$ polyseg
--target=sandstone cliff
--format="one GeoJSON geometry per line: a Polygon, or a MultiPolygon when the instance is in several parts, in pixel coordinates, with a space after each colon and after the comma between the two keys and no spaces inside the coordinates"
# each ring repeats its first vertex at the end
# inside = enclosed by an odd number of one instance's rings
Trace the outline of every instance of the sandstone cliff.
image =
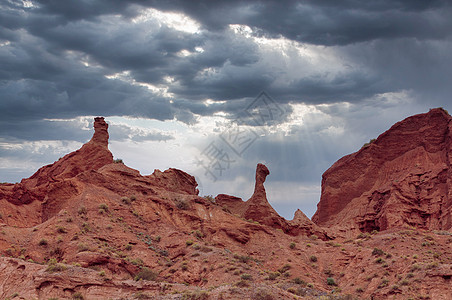
{"type": "Polygon", "coordinates": [[[339,160],[323,174],[321,199],[312,220],[319,225],[340,228],[345,231],[354,230],[366,231],[381,230],[407,225],[422,229],[439,230],[449,230],[452,226],[452,184],[451,153],[452,117],[442,109],[432,109],[428,113],[412,116],[394,125],[374,141],[364,147],[357,152],[344,157],[339,160]]]}

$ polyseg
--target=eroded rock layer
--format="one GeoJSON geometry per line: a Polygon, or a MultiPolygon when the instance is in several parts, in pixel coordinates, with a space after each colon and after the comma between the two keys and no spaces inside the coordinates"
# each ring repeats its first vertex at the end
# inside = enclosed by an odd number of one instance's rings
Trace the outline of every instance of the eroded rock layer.
{"type": "Polygon", "coordinates": [[[367,231],[380,230],[407,225],[429,230],[446,230],[452,228],[451,167],[451,116],[442,109],[432,109],[427,113],[416,115],[397,123],[371,143],[365,146],[357,152],[344,157],[339,160],[323,174],[321,199],[317,211],[312,219],[317,225],[342,228],[344,230],[356,230],[367,231]]]}

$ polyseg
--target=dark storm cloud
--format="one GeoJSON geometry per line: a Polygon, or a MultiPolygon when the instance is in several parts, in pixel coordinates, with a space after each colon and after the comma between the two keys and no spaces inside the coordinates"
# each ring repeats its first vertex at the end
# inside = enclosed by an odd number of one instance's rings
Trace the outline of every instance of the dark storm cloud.
{"type": "Polygon", "coordinates": [[[6,1],[0,5],[0,114],[1,120],[18,122],[23,119],[70,118],[82,115],[112,115],[142,117],[163,120],[176,118],[189,124],[196,122],[196,115],[210,115],[221,110],[235,116],[243,109],[242,103],[248,101],[264,89],[278,102],[332,103],[341,101],[358,102],[378,94],[403,90],[414,90],[441,103],[450,92],[451,64],[451,5],[449,1],[263,1],[42,1],[33,1],[34,6],[24,7],[19,1],[6,1]],[[283,66],[276,70],[271,58],[252,38],[232,32],[228,24],[241,24],[250,26],[253,30],[251,36],[284,37],[290,40],[329,47],[341,59],[344,69],[331,73],[300,70],[300,74],[292,78],[285,71],[283,66]],[[194,33],[180,31],[152,18],[139,22],[131,22],[147,7],[172,12],[180,12],[200,22],[202,30],[194,33]],[[171,96],[134,84],[134,82],[148,83],[160,87],[166,87],[171,96]],[[201,102],[207,100],[228,102],[207,106],[201,102]],[[126,78],[113,78],[114,73],[126,78]],[[354,64],[349,71],[346,63],[354,64]],[[191,53],[187,57],[183,51],[191,53]]]}
{"type": "Polygon", "coordinates": [[[209,29],[220,30],[229,24],[245,24],[262,29],[262,34],[275,36],[282,35],[290,39],[321,45],[341,45],[383,38],[412,37],[419,39],[439,39],[450,36],[451,16],[451,4],[448,0],[430,1],[394,1],[390,0],[382,1],[324,1],[319,1],[168,1],[150,1],[144,3],[161,9],[181,11],[196,19],[209,29]]]}
{"type": "Polygon", "coordinates": [[[166,141],[174,139],[174,136],[167,133],[155,131],[151,131],[151,132],[133,128],[129,126],[123,125],[111,124],[109,127],[109,132],[111,140],[118,141],[125,141],[129,140],[134,142],[155,141],[166,141]]]}

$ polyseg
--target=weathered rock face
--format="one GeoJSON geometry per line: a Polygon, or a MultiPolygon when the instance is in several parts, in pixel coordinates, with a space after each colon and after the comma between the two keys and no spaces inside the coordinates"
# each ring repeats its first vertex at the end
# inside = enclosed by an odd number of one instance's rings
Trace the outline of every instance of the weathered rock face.
{"type": "Polygon", "coordinates": [[[310,220],[299,210],[296,212],[293,220],[289,221],[280,216],[268,202],[264,185],[266,178],[270,173],[267,167],[260,163],[256,166],[255,186],[254,193],[248,201],[244,202],[240,198],[228,195],[221,194],[216,197],[216,202],[225,208],[230,212],[243,218],[248,220],[252,220],[264,225],[283,230],[285,233],[293,235],[303,235],[307,236],[311,235],[315,235],[323,239],[328,239],[328,235],[325,231],[310,220]]]}
{"type": "Polygon", "coordinates": [[[317,211],[311,220],[322,226],[335,226],[348,230],[357,230],[366,231],[381,230],[406,225],[433,230],[446,230],[452,228],[452,201],[451,194],[452,188],[451,157],[452,117],[442,109],[432,109],[430,112],[413,116],[397,123],[371,143],[365,146],[357,152],[342,158],[338,161],[323,174],[321,199],[317,211]]]}

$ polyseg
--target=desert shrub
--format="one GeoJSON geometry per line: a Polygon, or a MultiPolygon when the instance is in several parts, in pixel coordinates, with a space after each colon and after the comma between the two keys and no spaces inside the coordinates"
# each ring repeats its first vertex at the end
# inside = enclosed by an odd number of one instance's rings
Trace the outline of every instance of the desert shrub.
{"type": "Polygon", "coordinates": [[[148,268],[146,267],[144,267],[135,275],[134,280],[137,281],[141,280],[154,281],[157,277],[157,273],[156,273],[148,268]]]}
{"type": "Polygon", "coordinates": [[[41,239],[38,244],[38,245],[43,246],[47,246],[48,245],[48,241],[45,239],[41,239]]]}
{"type": "Polygon", "coordinates": [[[330,277],[328,277],[327,280],[327,285],[334,286],[336,285],[334,278],[330,277]]]}
{"type": "Polygon", "coordinates": [[[275,279],[281,275],[279,272],[273,272],[269,273],[267,280],[268,279],[269,280],[277,280],[275,279]]]}
{"type": "Polygon", "coordinates": [[[409,285],[411,283],[407,280],[405,279],[401,281],[400,280],[400,285],[405,286],[409,285]]]}
{"type": "Polygon", "coordinates": [[[198,290],[194,291],[187,291],[183,293],[181,299],[184,300],[206,300],[209,298],[209,294],[207,291],[201,290],[198,290]]]}
{"type": "Polygon", "coordinates": [[[193,245],[194,242],[191,240],[187,240],[186,242],[186,246],[190,246],[193,245]]]}
{"type": "Polygon", "coordinates": [[[292,242],[293,243],[290,243],[289,247],[291,248],[289,249],[294,249],[296,247],[296,243],[292,242]]]}
{"type": "Polygon", "coordinates": [[[389,280],[385,279],[383,279],[380,283],[377,288],[382,288],[388,286],[389,282],[389,280]]]}
{"type": "Polygon", "coordinates": [[[109,208],[108,207],[105,203],[103,203],[99,205],[99,213],[102,214],[106,212],[108,212],[109,208]]]}
{"type": "Polygon", "coordinates": [[[289,270],[290,268],[291,270],[291,266],[288,264],[286,264],[283,266],[279,269],[278,268],[278,272],[282,274],[283,273],[289,270]]]}
{"type": "Polygon", "coordinates": [[[131,203],[130,199],[127,197],[122,197],[121,200],[124,204],[128,204],[127,205],[131,203]]]}
{"type": "Polygon", "coordinates": [[[233,257],[238,260],[238,261],[242,263],[246,263],[252,259],[250,256],[249,256],[234,254],[234,256],[233,257]]]}
{"type": "Polygon", "coordinates": [[[131,250],[132,249],[132,245],[130,244],[128,244],[125,246],[125,250],[131,250]]]}
{"type": "Polygon", "coordinates": [[[78,209],[78,214],[81,215],[85,215],[87,214],[87,210],[86,207],[82,206],[78,209]]]}
{"type": "Polygon", "coordinates": [[[241,280],[235,283],[234,285],[238,287],[249,287],[250,285],[248,281],[241,279],[241,280]]]}
{"type": "Polygon", "coordinates": [[[252,298],[254,300],[274,300],[275,298],[266,290],[262,288],[259,288],[253,293],[252,298]]]}
{"type": "Polygon", "coordinates": [[[314,234],[309,237],[311,240],[317,240],[318,238],[318,236],[314,234]]]}
{"type": "Polygon", "coordinates": [[[204,234],[198,230],[194,230],[196,231],[193,231],[193,235],[197,238],[200,239],[204,237],[204,234]]]}
{"type": "Polygon", "coordinates": [[[139,293],[134,294],[134,299],[144,300],[151,299],[155,298],[142,292],[137,292],[139,293]]]}
{"type": "Polygon", "coordinates": [[[91,231],[91,229],[90,225],[86,222],[85,221],[82,225],[82,229],[81,231],[82,233],[86,233],[91,231]]]}
{"type": "Polygon", "coordinates": [[[116,163],[119,163],[123,164],[123,160],[118,158],[119,159],[116,159],[112,162],[116,163]]]}
{"type": "Polygon", "coordinates": [[[131,195],[130,198],[131,201],[135,201],[136,200],[136,196],[135,195],[131,195]]]}
{"type": "Polygon", "coordinates": [[[380,257],[376,259],[375,262],[376,263],[381,264],[385,262],[383,258],[380,257]]]}
{"type": "Polygon", "coordinates": [[[293,279],[293,282],[296,284],[302,285],[306,285],[306,282],[301,279],[298,277],[297,277],[293,279]]]}
{"type": "Polygon", "coordinates": [[[161,241],[161,236],[157,235],[159,236],[155,236],[153,240],[158,243],[161,241]]]}
{"type": "Polygon", "coordinates": [[[143,260],[140,258],[136,258],[132,260],[131,259],[131,263],[134,265],[140,266],[144,264],[143,260]]]}
{"type": "Polygon", "coordinates": [[[175,201],[176,207],[179,209],[184,210],[188,210],[190,208],[189,204],[186,200],[180,199],[179,199],[175,201]]]}
{"type": "Polygon", "coordinates": [[[80,252],[87,251],[89,250],[89,246],[88,248],[85,244],[82,243],[79,243],[78,246],[78,251],[80,252]]]}
{"type": "Polygon", "coordinates": [[[58,263],[54,264],[52,264],[48,265],[48,266],[46,270],[48,272],[60,272],[65,270],[68,268],[65,265],[58,263]]]}
{"type": "Polygon", "coordinates": [[[83,295],[79,292],[77,292],[73,294],[72,297],[73,299],[80,300],[84,300],[84,299],[83,295]]]}
{"type": "Polygon", "coordinates": [[[252,278],[253,277],[249,274],[242,274],[241,277],[242,280],[251,280],[252,278]]]}
{"type": "Polygon", "coordinates": [[[317,262],[318,260],[316,256],[312,255],[311,257],[310,255],[310,261],[313,262],[317,262]]]}
{"type": "Polygon", "coordinates": [[[56,226],[56,231],[59,233],[67,233],[67,229],[65,227],[61,226],[57,225],[59,226],[56,226]]]}
{"type": "Polygon", "coordinates": [[[421,267],[419,265],[415,264],[413,264],[410,269],[410,272],[413,272],[421,269],[421,267]]]}
{"type": "Polygon", "coordinates": [[[380,256],[384,254],[384,251],[383,250],[378,248],[374,248],[372,252],[372,255],[376,256],[380,256]]]}
{"type": "Polygon", "coordinates": [[[213,203],[215,203],[215,199],[212,195],[208,195],[203,198],[213,203]]]}

